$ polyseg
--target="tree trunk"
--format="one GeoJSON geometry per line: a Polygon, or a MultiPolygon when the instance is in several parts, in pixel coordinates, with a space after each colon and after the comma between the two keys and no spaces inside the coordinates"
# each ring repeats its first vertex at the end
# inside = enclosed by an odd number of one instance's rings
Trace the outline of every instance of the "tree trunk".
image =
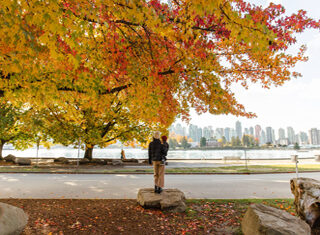
{"type": "Polygon", "coordinates": [[[0,141],[0,160],[4,160],[3,159],[2,153],[3,147],[5,143],[4,141],[0,141]]]}
{"type": "Polygon", "coordinates": [[[87,145],[86,148],[84,158],[85,158],[91,161],[92,160],[93,150],[93,146],[88,147],[87,145]]]}
{"type": "Polygon", "coordinates": [[[291,190],[295,197],[295,201],[294,202],[296,211],[299,217],[307,222],[310,226],[312,230],[312,234],[320,234],[320,201],[319,197],[320,193],[320,181],[315,180],[310,178],[294,178],[290,180],[291,190]]]}

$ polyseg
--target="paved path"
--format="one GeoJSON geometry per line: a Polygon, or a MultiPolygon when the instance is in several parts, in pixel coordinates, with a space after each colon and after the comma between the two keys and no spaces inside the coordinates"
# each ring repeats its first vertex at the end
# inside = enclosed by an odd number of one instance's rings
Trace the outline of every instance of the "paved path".
{"type": "MultiPolygon", "coordinates": [[[[112,199],[116,198],[123,199],[135,199],[139,188],[153,187],[152,181],[153,175],[112,175],[98,174],[96,175],[86,174],[7,174],[0,174],[0,198],[101,198],[112,199]]],[[[213,198],[220,199],[253,198],[293,198],[290,189],[289,180],[295,177],[295,174],[265,174],[261,175],[166,175],[166,188],[178,188],[184,192],[187,198],[213,198]]],[[[320,173],[304,173],[299,177],[308,177],[320,180],[320,173]]]]}

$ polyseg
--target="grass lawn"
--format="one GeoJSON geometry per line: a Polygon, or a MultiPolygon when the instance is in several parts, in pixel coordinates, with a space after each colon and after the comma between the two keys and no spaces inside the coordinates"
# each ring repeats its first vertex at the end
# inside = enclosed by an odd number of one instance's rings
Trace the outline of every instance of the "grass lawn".
{"type": "MultiPolygon", "coordinates": [[[[131,168],[118,167],[108,166],[80,166],[79,170],[75,166],[71,167],[67,165],[61,165],[63,166],[47,167],[38,167],[34,166],[30,167],[18,167],[0,166],[0,172],[16,172],[27,173],[48,172],[57,173],[61,172],[78,173],[148,173],[152,174],[153,170],[151,167],[147,168],[142,168],[138,166],[131,168]]],[[[249,165],[247,169],[245,166],[227,166],[219,167],[177,168],[166,168],[166,173],[180,173],[184,174],[193,173],[201,173],[205,174],[216,173],[267,173],[290,172],[295,172],[295,164],[290,164],[288,165],[249,165]]],[[[299,172],[320,171],[320,164],[300,164],[299,167],[299,172]]]]}
{"type": "Polygon", "coordinates": [[[294,214],[292,199],[255,199],[233,200],[187,200],[187,209],[185,213],[175,213],[163,212],[159,210],[145,209],[139,206],[135,200],[108,200],[68,199],[0,199],[0,202],[7,203],[22,208],[29,216],[28,224],[23,233],[24,235],[39,234],[61,235],[66,234],[155,234],[242,234],[241,229],[241,221],[248,206],[252,203],[262,203],[282,209],[294,214]]]}

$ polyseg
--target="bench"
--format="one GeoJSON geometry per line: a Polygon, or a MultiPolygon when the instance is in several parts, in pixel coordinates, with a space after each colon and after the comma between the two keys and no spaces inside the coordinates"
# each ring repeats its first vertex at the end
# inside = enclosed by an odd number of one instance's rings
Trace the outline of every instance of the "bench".
{"type": "Polygon", "coordinates": [[[226,161],[231,161],[229,160],[233,161],[237,161],[241,160],[241,157],[239,156],[224,156],[223,159],[226,164],[226,161]]]}

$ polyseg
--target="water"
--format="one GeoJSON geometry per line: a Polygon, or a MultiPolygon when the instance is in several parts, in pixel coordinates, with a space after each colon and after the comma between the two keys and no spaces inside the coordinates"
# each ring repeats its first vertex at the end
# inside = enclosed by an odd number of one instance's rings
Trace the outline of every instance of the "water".
{"type": "MultiPolygon", "coordinates": [[[[169,150],[168,155],[168,159],[221,159],[225,156],[238,156],[242,159],[246,158],[245,157],[245,150],[169,150]]],[[[247,159],[290,159],[291,155],[297,155],[301,158],[314,158],[314,155],[320,154],[319,150],[298,151],[294,150],[247,150],[246,155],[247,159]]],[[[55,158],[62,157],[73,158],[77,158],[78,154],[78,150],[74,148],[68,147],[59,146],[55,146],[48,150],[48,149],[40,147],[39,154],[39,158],[55,158]]],[[[93,150],[93,158],[102,158],[119,159],[121,150],[120,148],[107,148],[103,149],[97,148],[93,150]]],[[[3,151],[3,156],[7,156],[8,154],[12,154],[18,157],[36,157],[36,148],[31,148],[23,151],[19,151],[12,148],[5,148],[3,151]]],[[[148,157],[148,151],[137,148],[125,148],[126,158],[147,159],[148,157]]],[[[80,158],[84,157],[84,152],[82,149],[80,152],[80,158]]]]}

